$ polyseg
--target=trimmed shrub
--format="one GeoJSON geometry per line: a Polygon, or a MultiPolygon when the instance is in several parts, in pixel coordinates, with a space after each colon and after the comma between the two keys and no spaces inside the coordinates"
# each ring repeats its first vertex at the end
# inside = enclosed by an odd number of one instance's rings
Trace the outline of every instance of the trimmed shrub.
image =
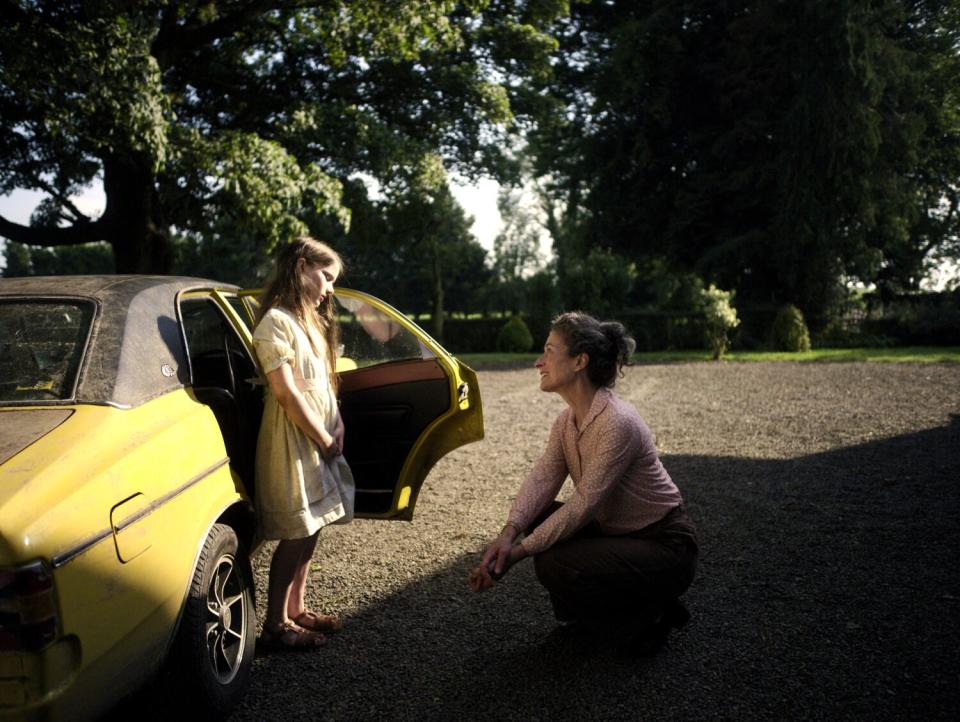
{"type": "Polygon", "coordinates": [[[733,298],[733,292],[720,289],[711,284],[708,288],[701,291],[704,306],[705,326],[705,339],[708,349],[712,350],[714,360],[720,360],[729,348],[728,332],[737,327],[740,322],[732,302],[733,298]]]}
{"type": "Polygon", "coordinates": [[[533,344],[533,338],[527,326],[519,315],[513,315],[501,328],[496,341],[497,351],[509,353],[523,353],[529,351],[533,344]]]}
{"type": "Polygon", "coordinates": [[[802,313],[796,306],[789,304],[780,308],[774,320],[771,332],[771,345],[774,350],[792,352],[810,351],[810,335],[802,313]]]}

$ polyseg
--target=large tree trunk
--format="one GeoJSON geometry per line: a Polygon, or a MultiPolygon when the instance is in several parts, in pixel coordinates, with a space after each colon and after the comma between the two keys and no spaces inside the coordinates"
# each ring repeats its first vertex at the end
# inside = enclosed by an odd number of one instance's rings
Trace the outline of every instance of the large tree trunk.
{"type": "Polygon", "coordinates": [[[173,265],[173,247],[169,229],[164,222],[155,185],[155,177],[148,160],[143,157],[108,157],[104,162],[104,189],[106,197],[106,206],[104,217],[109,229],[107,239],[113,248],[116,273],[169,274],[173,265]]]}

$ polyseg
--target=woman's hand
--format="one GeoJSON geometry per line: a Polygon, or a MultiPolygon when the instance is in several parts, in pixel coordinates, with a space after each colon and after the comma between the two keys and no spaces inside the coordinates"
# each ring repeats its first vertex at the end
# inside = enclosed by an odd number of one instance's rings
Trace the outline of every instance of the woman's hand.
{"type": "Polygon", "coordinates": [[[510,568],[518,561],[526,556],[525,551],[522,546],[514,542],[519,533],[514,525],[508,524],[485,552],[479,565],[472,570],[468,577],[468,583],[473,592],[480,592],[490,588],[505,575],[510,568]]]}

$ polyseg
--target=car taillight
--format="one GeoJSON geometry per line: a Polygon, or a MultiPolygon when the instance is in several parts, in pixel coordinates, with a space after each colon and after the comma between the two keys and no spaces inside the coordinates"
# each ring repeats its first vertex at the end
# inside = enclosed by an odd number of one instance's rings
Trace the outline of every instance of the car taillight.
{"type": "Polygon", "coordinates": [[[58,626],[53,578],[52,574],[42,562],[38,561],[17,568],[0,570],[0,651],[33,651],[40,650],[56,639],[58,626]]]}

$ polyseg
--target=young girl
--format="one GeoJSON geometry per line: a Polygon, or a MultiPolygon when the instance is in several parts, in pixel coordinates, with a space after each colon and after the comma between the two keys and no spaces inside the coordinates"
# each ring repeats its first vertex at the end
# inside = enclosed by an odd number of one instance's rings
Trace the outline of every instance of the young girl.
{"type": "Polygon", "coordinates": [[[335,359],[338,341],[333,299],[334,285],[343,267],[340,257],[329,246],[306,236],[289,244],[279,255],[273,277],[262,298],[253,338],[256,354],[268,384],[256,456],[255,496],[260,536],[267,540],[279,540],[270,567],[267,614],[261,639],[268,646],[287,648],[319,646],[324,640],[324,632],[336,632],[342,625],[337,617],[308,610],[303,602],[309,567],[320,528],[331,523],[345,523],[353,518],[354,480],[343,455],[344,429],[336,398],[335,359]]]}

